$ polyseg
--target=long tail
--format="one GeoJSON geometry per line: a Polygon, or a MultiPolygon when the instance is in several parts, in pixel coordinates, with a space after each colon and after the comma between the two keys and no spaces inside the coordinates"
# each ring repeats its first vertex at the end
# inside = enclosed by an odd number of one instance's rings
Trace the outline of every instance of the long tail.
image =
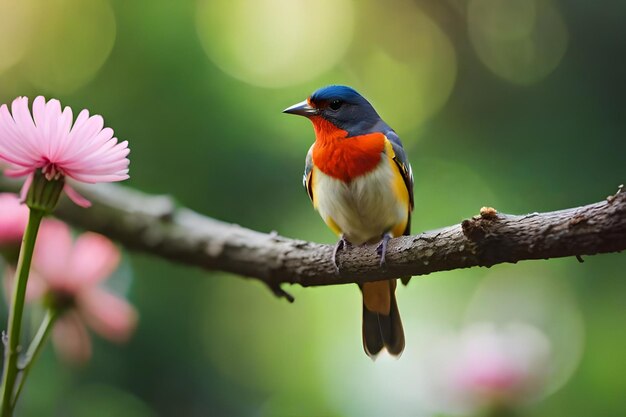
{"type": "Polygon", "coordinates": [[[364,350],[369,357],[375,357],[384,347],[391,355],[400,355],[404,349],[405,343],[404,334],[400,316],[395,296],[396,280],[382,281],[362,284],[361,288],[363,295],[363,321],[362,330],[364,350]]]}

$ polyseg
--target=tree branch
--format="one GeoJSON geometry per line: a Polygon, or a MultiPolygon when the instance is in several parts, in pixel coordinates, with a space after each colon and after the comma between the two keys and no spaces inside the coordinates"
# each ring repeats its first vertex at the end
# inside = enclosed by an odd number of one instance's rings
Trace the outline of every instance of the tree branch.
{"type": "MultiPolygon", "coordinates": [[[[536,213],[521,216],[501,214],[490,208],[483,208],[480,215],[443,229],[393,239],[389,242],[386,267],[380,268],[374,244],[338,252],[341,274],[337,274],[331,259],[333,246],[286,238],[274,232],[266,234],[206,217],[178,205],[169,196],[152,196],[116,185],[104,184],[79,190],[93,202],[92,208],[83,209],[64,199],[55,214],[70,224],[106,235],[129,248],[157,255],[175,262],[196,266],[210,270],[219,270],[261,280],[279,296],[292,297],[280,288],[280,284],[287,283],[314,286],[364,282],[406,276],[426,275],[433,272],[478,266],[490,266],[500,263],[574,256],[581,260],[581,256],[626,250],[626,195],[621,186],[616,194],[598,203],[554,212],[536,213]]],[[[20,184],[0,178],[0,190],[16,191],[20,184]]]]}

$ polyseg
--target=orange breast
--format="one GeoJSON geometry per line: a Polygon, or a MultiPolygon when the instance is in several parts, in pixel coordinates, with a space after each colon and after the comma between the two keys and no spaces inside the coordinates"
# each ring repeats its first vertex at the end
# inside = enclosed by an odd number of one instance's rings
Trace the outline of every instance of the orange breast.
{"type": "Polygon", "coordinates": [[[337,128],[331,123],[320,117],[313,117],[312,119],[316,135],[316,139],[312,156],[314,165],[327,175],[348,182],[355,178],[371,171],[379,164],[384,147],[385,139],[383,133],[373,133],[364,135],[349,137],[347,131],[337,128]]]}

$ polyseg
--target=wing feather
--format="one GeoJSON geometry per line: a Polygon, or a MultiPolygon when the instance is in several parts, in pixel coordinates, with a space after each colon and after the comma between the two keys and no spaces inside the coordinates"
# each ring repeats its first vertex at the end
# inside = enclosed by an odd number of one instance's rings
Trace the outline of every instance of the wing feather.
{"type": "Polygon", "coordinates": [[[386,136],[392,146],[394,153],[393,159],[400,169],[402,175],[409,192],[411,210],[414,208],[414,200],[413,187],[414,183],[412,169],[399,137],[393,130],[386,133],[386,136]]]}
{"type": "MultiPolygon", "coordinates": [[[[414,183],[412,169],[399,137],[392,129],[385,133],[387,138],[391,146],[394,154],[393,157],[393,161],[398,165],[399,169],[409,193],[409,198],[410,204],[407,224],[405,228],[404,235],[410,235],[411,225],[411,213],[414,207],[414,198],[413,187],[414,183]]],[[[404,285],[407,285],[411,278],[410,276],[408,277],[402,277],[401,280],[404,285]]]]}
{"type": "Polygon", "coordinates": [[[303,185],[312,202],[314,203],[312,180],[313,165],[312,154],[314,143],[310,148],[307,154],[305,161],[305,168],[303,178],[303,185]]]}
{"type": "Polygon", "coordinates": [[[414,206],[414,198],[413,187],[414,183],[412,169],[399,137],[392,129],[385,134],[392,147],[394,155],[393,154],[393,159],[399,168],[406,186],[409,193],[410,205],[410,211],[412,211],[414,206]]]}

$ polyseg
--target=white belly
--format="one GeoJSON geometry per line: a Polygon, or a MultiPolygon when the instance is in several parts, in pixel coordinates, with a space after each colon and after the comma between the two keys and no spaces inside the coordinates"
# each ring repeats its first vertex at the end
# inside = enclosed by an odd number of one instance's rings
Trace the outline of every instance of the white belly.
{"type": "Polygon", "coordinates": [[[375,170],[354,179],[348,184],[325,174],[317,168],[314,168],[313,179],[313,194],[315,198],[315,205],[321,216],[327,224],[331,223],[330,219],[337,225],[348,241],[357,245],[372,240],[379,240],[385,232],[389,232],[396,225],[405,221],[408,215],[408,208],[394,193],[394,173],[391,166],[393,162],[383,155],[382,162],[375,170]]]}

